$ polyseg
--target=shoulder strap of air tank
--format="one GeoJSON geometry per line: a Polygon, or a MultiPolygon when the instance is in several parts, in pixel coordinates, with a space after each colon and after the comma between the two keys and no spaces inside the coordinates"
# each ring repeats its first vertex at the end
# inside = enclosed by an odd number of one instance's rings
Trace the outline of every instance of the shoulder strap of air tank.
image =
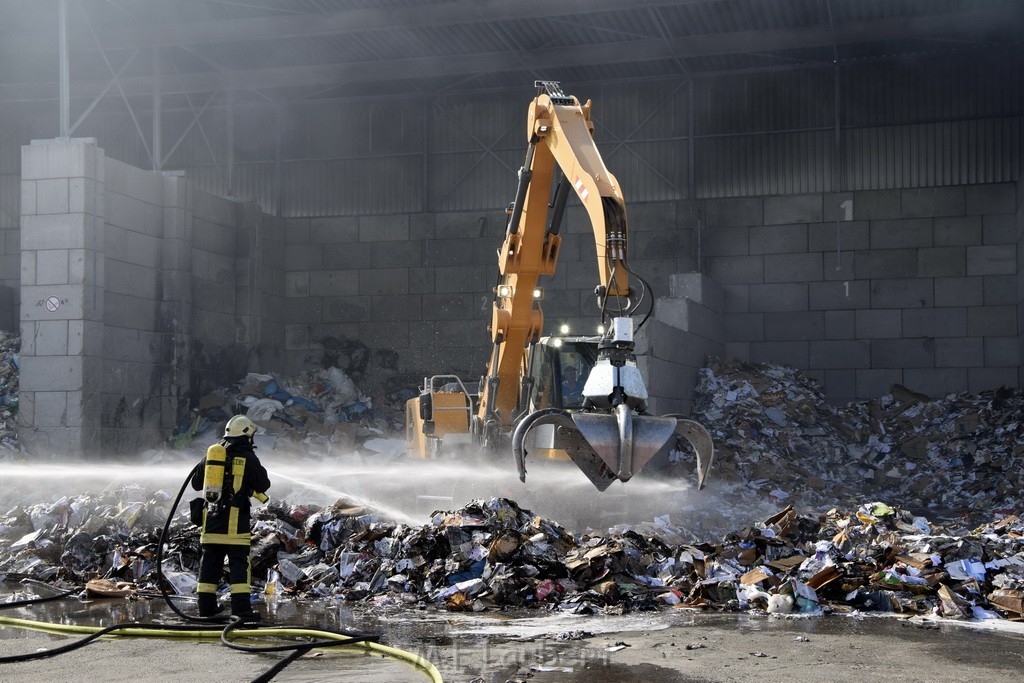
{"type": "Polygon", "coordinates": [[[232,455],[231,460],[232,490],[237,493],[240,489],[244,479],[245,469],[247,462],[247,458],[243,455],[232,455]]]}

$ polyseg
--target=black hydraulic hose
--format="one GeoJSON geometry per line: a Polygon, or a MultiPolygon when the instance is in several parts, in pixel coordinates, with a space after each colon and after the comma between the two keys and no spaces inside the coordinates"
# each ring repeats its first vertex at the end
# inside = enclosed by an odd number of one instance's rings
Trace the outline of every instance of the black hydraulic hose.
{"type": "MultiPolygon", "coordinates": [[[[230,640],[228,636],[238,628],[247,626],[239,617],[232,617],[229,623],[223,629],[221,633],[221,643],[232,649],[245,652],[258,653],[285,652],[301,649],[334,647],[345,646],[361,642],[379,642],[379,634],[374,634],[344,631],[333,631],[317,627],[317,631],[329,632],[345,636],[347,640],[324,639],[295,644],[287,644],[268,646],[258,646],[240,645],[230,640]]],[[[289,631],[306,632],[313,630],[303,626],[273,626],[274,631],[289,631]]],[[[238,632],[237,635],[244,636],[245,632],[238,632]]]]}
{"type": "Polygon", "coordinates": [[[305,646],[296,649],[286,657],[281,660],[263,674],[253,680],[251,683],[267,683],[272,680],[275,676],[286,668],[290,664],[310,651],[311,646],[305,646]]]}
{"type": "Polygon", "coordinates": [[[655,307],[656,297],[655,299],[653,288],[643,276],[635,272],[626,263],[624,265],[627,271],[638,279],[642,286],[641,296],[636,305],[638,310],[645,296],[650,296],[650,301],[647,312],[635,329],[638,331],[653,314],[655,307]]]}
{"type": "Polygon", "coordinates": [[[158,587],[167,605],[180,617],[188,621],[198,623],[224,623],[224,618],[215,616],[211,617],[202,617],[185,614],[171,599],[165,585],[166,581],[163,572],[163,546],[169,535],[170,526],[179,503],[192,479],[202,467],[202,460],[190,471],[182,484],[172,504],[163,529],[158,540],[156,558],[156,566],[158,581],[158,587]]]}
{"type": "MultiPolygon", "coordinates": [[[[44,603],[54,601],[61,600],[79,593],[79,589],[70,589],[72,590],[63,591],[51,596],[31,598],[1,603],[0,604],[0,609],[6,609],[44,603]]],[[[39,584],[48,588],[53,588],[52,586],[39,582],[39,584]]],[[[28,582],[26,580],[21,583],[28,582]]]]}

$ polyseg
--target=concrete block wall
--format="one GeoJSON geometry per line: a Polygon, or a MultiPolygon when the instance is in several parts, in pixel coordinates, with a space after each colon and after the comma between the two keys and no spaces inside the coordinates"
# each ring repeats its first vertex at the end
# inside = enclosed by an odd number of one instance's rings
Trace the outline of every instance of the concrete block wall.
{"type": "Polygon", "coordinates": [[[676,413],[690,415],[694,390],[697,383],[698,370],[706,365],[709,358],[723,357],[725,327],[721,312],[724,306],[724,290],[699,271],[671,275],[668,297],[658,297],[654,315],[635,335],[639,367],[647,380],[649,413],[658,414],[676,413]]]}
{"type": "Polygon", "coordinates": [[[500,216],[480,213],[291,219],[286,222],[285,330],[286,364],[295,371],[340,358],[334,351],[356,341],[376,352],[397,352],[394,370],[417,377],[428,372],[457,372],[470,376],[481,373],[490,339],[486,330],[496,269],[496,251],[505,226],[497,222],[500,216]]]}
{"type": "Polygon", "coordinates": [[[248,364],[249,369],[283,367],[285,362],[284,343],[286,307],[285,288],[285,221],[264,213],[254,202],[239,206],[247,212],[247,218],[240,222],[240,226],[251,226],[251,234],[243,232],[247,239],[240,247],[236,259],[239,276],[237,290],[239,319],[245,326],[239,330],[237,341],[250,350],[248,364]]]}
{"type": "Polygon", "coordinates": [[[20,301],[18,293],[20,286],[20,210],[21,180],[20,175],[0,172],[0,330],[17,331],[20,301]]]}
{"type": "MultiPolygon", "coordinates": [[[[154,174],[106,159],[95,143],[42,141],[24,148],[19,239],[23,357],[21,422],[26,445],[57,451],[127,450],[168,432],[190,402],[210,389],[232,383],[250,370],[294,372],[340,358],[352,342],[370,348],[381,366],[412,379],[434,371],[479,376],[489,353],[488,322],[505,217],[502,211],[297,219],[283,221],[264,215],[255,205],[232,202],[197,190],[180,176],[154,174]]],[[[631,265],[651,283],[661,306],[638,339],[655,412],[686,412],[697,369],[712,355],[788,363],[821,377],[831,401],[878,396],[895,381],[929,393],[990,388],[1017,376],[1022,340],[1017,328],[1024,297],[1021,191],[1013,184],[658,203],[630,206],[631,265]],[[705,273],[695,275],[692,254],[700,257],[705,273]]],[[[567,212],[558,272],[542,281],[547,331],[565,322],[574,333],[590,333],[598,320],[592,291],[598,279],[593,235],[581,207],[567,212]]]]}
{"type": "Polygon", "coordinates": [[[1021,355],[1018,340],[1018,194],[1015,184],[1001,184],[753,198],[708,200],[703,246],[708,275],[725,289],[726,355],[747,360],[780,362],[806,370],[824,382],[829,399],[838,402],[881,395],[897,382],[931,395],[991,388],[1016,377],[1021,355]]]}
{"type": "Polygon", "coordinates": [[[190,395],[196,396],[237,381],[249,371],[269,372],[281,369],[283,343],[284,237],[282,220],[265,215],[254,203],[238,203],[192,188],[192,242],[188,246],[191,266],[190,395]]]}
{"type": "Polygon", "coordinates": [[[100,335],[103,368],[102,385],[101,443],[104,449],[123,450],[160,442],[162,387],[167,387],[161,375],[166,366],[159,305],[163,297],[162,274],[164,179],[160,175],[138,169],[119,161],[106,159],[106,181],[105,188],[106,220],[102,250],[105,269],[99,280],[104,290],[105,308],[101,323],[89,336],[100,335]]]}
{"type": "Polygon", "coordinates": [[[201,394],[239,380],[247,371],[277,371],[283,345],[284,253],[280,221],[264,215],[255,205],[234,203],[196,190],[179,174],[154,174],[105,157],[92,139],[36,142],[23,148],[20,248],[22,353],[20,435],[29,451],[68,455],[126,452],[158,445],[201,394]]]}
{"type": "Polygon", "coordinates": [[[105,174],[106,157],[92,139],[81,139],[63,143],[39,140],[22,148],[20,333],[22,337],[20,383],[19,438],[28,450],[61,456],[97,452],[101,449],[100,415],[104,368],[102,352],[103,321],[105,312],[104,273],[105,174]]]}
{"type": "MultiPolygon", "coordinates": [[[[397,371],[415,378],[432,373],[456,373],[470,378],[483,374],[490,351],[489,325],[494,288],[498,274],[496,253],[503,241],[506,217],[502,210],[482,212],[290,219],[286,221],[285,326],[286,365],[293,372],[334,359],[333,349],[354,339],[376,351],[397,352],[397,371]]],[[[594,334],[600,319],[593,292],[599,278],[592,229],[582,207],[569,207],[562,228],[562,247],[556,274],[539,282],[546,292],[542,304],[548,333],[567,323],[574,334],[594,334]]],[[[657,297],[668,294],[670,275],[692,269],[689,238],[696,221],[690,202],[669,202],[629,206],[632,265],[650,281],[657,297]]]]}

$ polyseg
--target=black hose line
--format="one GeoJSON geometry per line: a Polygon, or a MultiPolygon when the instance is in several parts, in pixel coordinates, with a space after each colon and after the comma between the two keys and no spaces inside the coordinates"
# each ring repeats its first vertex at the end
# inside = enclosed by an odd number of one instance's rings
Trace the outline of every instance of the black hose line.
{"type": "Polygon", "coordinates": [[[179,617],[191,622],[197,623],[224,624],[224,619],[216,616],[204,617],[189,615],[180,610],[172,600],[167,591],[165,578],[163,572],[163,553],[164,543],[168,540],[170,527],[175,513],[182,498],[193,477],[203,465],[201,460],[189,473],[183,482],[172,504],[163,529],[158,539],[156,558],[156,565],[158,581],[158,587],[166,603],[179,617]]]}
{"type": "MultiPolygon", "coordinates": [[[[62,591],[54,595],[43,597],[30,598],[8,602],[0,603],[0,609],[6,609],[44,603],[63,599],[78,594],[79,589],[70,589],[72,590],[62,591]]],[[[40,582],[32,582],[52,589],[53,587],[48,584],[40,582]]],[[[25,579],[21,582],[26,584],[29,580],[25,579]]]]}
{"type": "MultiPolygon", "coordinates": [[[[298,644],[286,644],[270,646],[250,646],[237,644],[229,639],[228,635],[238,628],[246,626],[239,617],[233,617],[228,624],[221,632],[221,641],[225,646],[238,651],[258,653],[281,652],[291,651],[303,648],[321,648],[345,646],[361,642],[378,642],[380,637],[376,634],[354,633],[343,631],[332,631],[318,627],[314,629],[301,626],[273,626],[274,631],[287,630],[306,631],[313,630],[334,633],[345,636],[347,640],[326,639],[310,641],[298,644]]],[[[236,632],[237,636],[244,637],[246,632],[236,632]]]]}
{"type": "MultiPolygon", "coordinates": [[[[336,647],[366,641],[379,642],[380,635],[345,631],[336,631],[320,628],[316,629],[344,636],[346,640],[331,640],[323,639],[306,643],[271,646],[249,646],[236,644],[229,640],[228,635],[234,630],[245,625],[240,617],[231,617],[221,634],[221,642],[229,648],[241,651],[257,653],[284,652],[293,652],[292,656],[287,657],[255,681],[268,681],[287,666],[313,648],[336,647]]],[[[187,621],[202,623],[224,623],[224,618],[219,616],[203,617],[189,615],[180,610],[171,599],[166,589],[162,566],[164,541],[169,537],[170,526],[178,506],[188,486],[203,464],[201,460],[189,473],[183,482],[172,504],[158,543],[156,562],[157,563],[158,585],[166,603],[174,612],[187,621]]],[[[309,630],[305,627],[293,626],[275,626],[275,629],[296,630],[309,630]]]]}
{"type": "Polygon", "coordinates": [[[311,647],[304,646],[296,649],[290,654],[278,662],[263,674],[253,680],[251,683],[267,683],[294,661],[301,657],[310,651],[311,647]]]}
{"type": "MultiPolygon", "coordinates": [[[[297,626],[273,626],[273,630],[317,631],[343,636],[345,640],[335,639],[311,640],[299,643],[264,646],[241,645],[230,640],[229,635],[244,637],[247,632],[236,630],[248,626],[239,616],[230,617],[226,626],[221,626],[225,621],[225,617],[202,617],[189,615],[179,609],[168,593],[162,567],[164,542],[168,539],[170,527],[179,503],[193,477],[201,467],[201,461],[189,473],[172,504],[163,529],[158,540],[156,558],[158,583],[161,595],[169,607],[181,618],[201,625],[130,622],[115,624],[98,630],[82,638],[55,648],[23,654],[0,657],[0,664],[23,662],[46,658],[66,653],[80,648],[100,638],[126,629],[137,628],[172,631],[221,631],[221,643],[234,650],[255,653],[290,652],[288,656],[279,661],[270,669],[254,679],[252,683],[267,683],[291,663],[315,648],[347,646],[362,642],[379,642],[380,634],[297,626]]],[[[24,599],[0,604],[0,609],[20,607],[64,599],[80,593],[78,588],[61,592],[51,596],[24,599]]]]}
{"type": "Polygon", "coordinates": [[[106,635],[130,628],[136,628],[155,629],[172,631],[221,630],[217,627],[198,627],[187,625],[161,624],[138,622],[126,622],[116,624],[103,628],[80,639],[55,648],[23,654],[0,657],[0,664],[29,661],[63,654],[80,648],[106,635]]]}

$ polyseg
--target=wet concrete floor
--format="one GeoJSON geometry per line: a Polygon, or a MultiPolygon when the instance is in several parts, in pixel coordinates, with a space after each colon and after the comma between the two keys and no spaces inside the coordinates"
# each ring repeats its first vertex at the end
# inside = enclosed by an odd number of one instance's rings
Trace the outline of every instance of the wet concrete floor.
{"type": "MultiPolygon", "coordinates": [[[[1020,681],[1024,663],[1024,629],[1004,623],[1001,630],[897,618],[836,616],[778,618],[763,615],[707,613],[678,610],[618,616],[580,616],[538,611],[469,614],[345,605],[332,602],[286,602],[279,603],[271,623],[381,632],[384,643],[413,652],[433,662],[447,681],[502,683],[506,681],[607,683],[653,681],[672,683],[688,681],[930,681],[1020,681]]],[[[228,682],[252,680],[281,660],[282,654],[253,654],[231,651],[218,643],[156,639],[122,639],[95,643],[77,651],[44,660],[0,665],[0,680],[52,682],[56,677],[103,681],[175,680],[228,682]]],[[[333,650],[301,658],[275,677],[275,681],[317,681],[340,680],[391,683],[427,680],[419,671],[394,660],[343,650],[333,650]]],[[[158,599],[85,601],[72,600],[1,611],[0,616],[99,626],[128,621],[181,623],[158,599]]],[[[0,630],[0,656],[56,647],[68,639],[3,626],[0,630]]]]}

